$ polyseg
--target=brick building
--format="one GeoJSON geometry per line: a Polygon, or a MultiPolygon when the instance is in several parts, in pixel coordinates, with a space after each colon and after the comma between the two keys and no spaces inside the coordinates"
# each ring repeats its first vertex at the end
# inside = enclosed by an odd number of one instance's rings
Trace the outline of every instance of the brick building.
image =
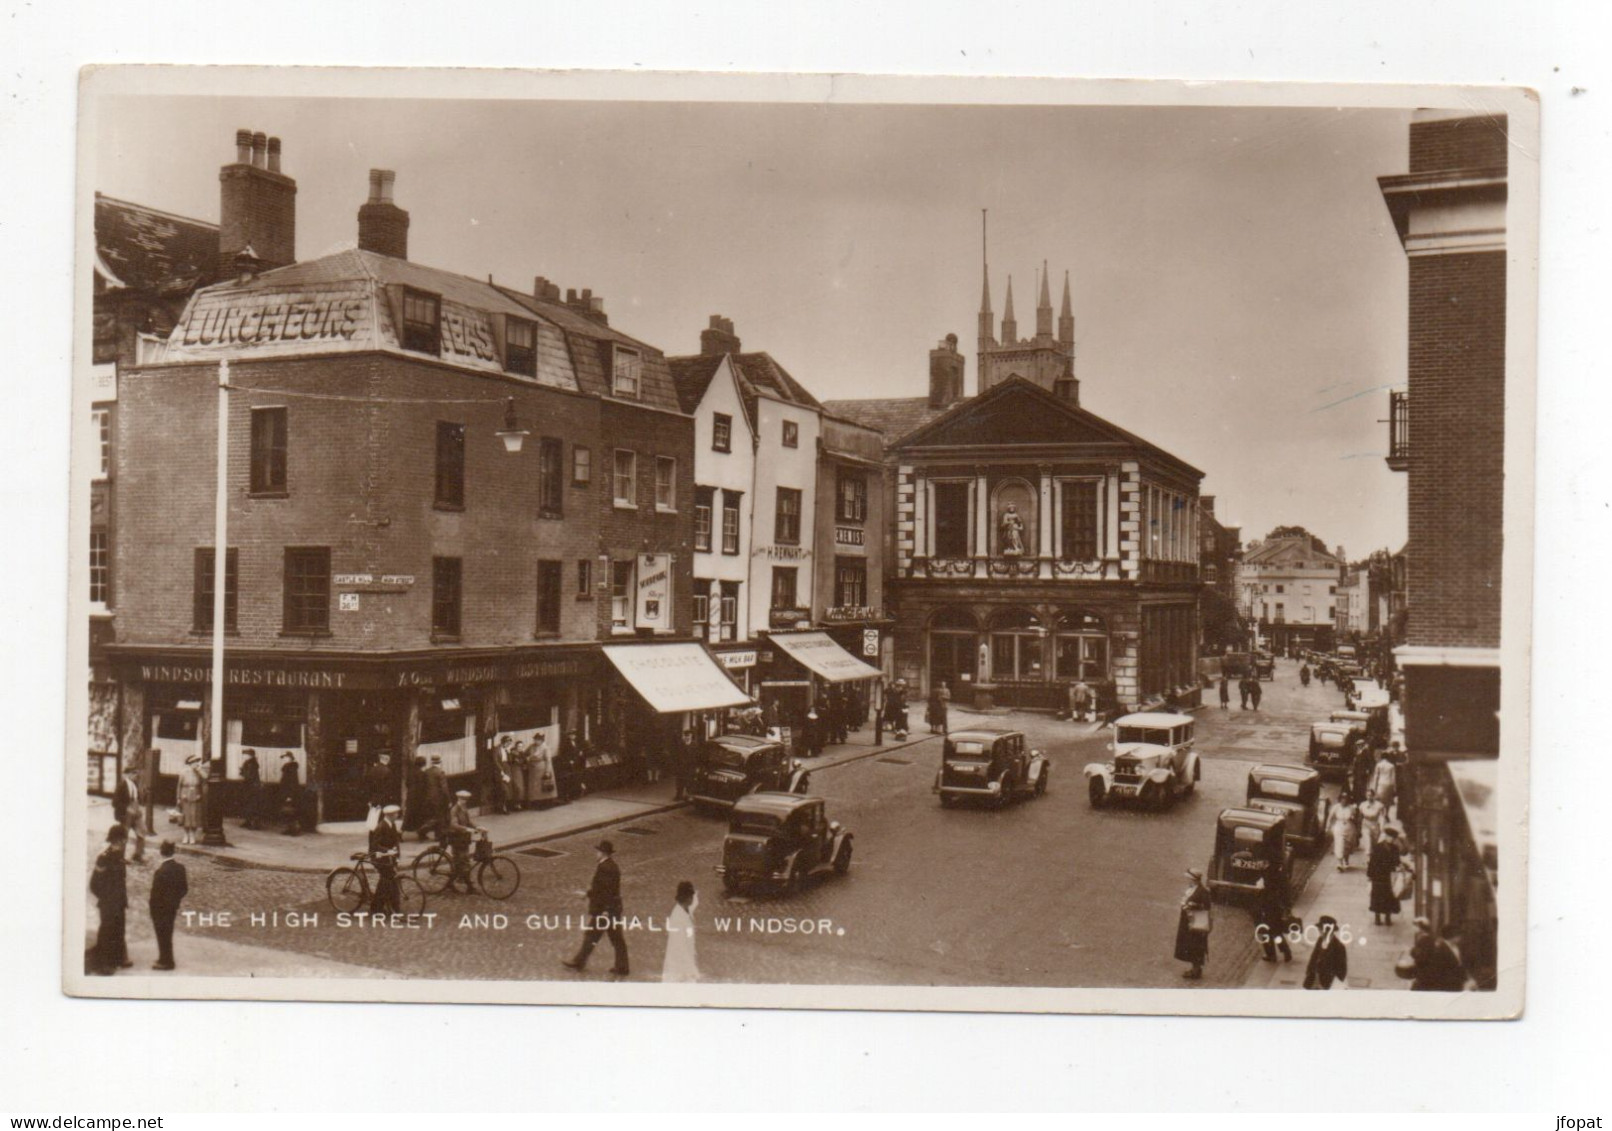
{"type": "Polygon", "coordinates": [[[1409,819],[1419,875],[1416,911],[1459,933],[1466,966],[1482,987],[1495,985],[1495,892],[1498,870],[1493,841],[1494,760],[1500,757],[1499,738],[1505,398],[1507,135],[1506,119],[1453,111],[1418,111],[1409,129],[1409,172],[1379,178],[1380,189],[1406,253],[1409,282],[1407,389],[1391,395],[1389,467],[1407,473],[1409,542],[1406,551],[1407,641],[1394,652],[1404,676],[1405,739],[1410,761],[1409,819]]]}
{"type": "Polygon", "coordinates": [[[270,776],[288,751],[316,790],[320,820],[362,815],[362,774],[379,753],[441,757],[447,773],[485,796],[492,776],[485,750],[506,735],[558,745],[566,732],[586,739],[600,774],[622,766],[655,728],[679,725],[681,712],[744,699],[688,635],[689,524],[692,510],[692,433],[660,352],[609,327],[596,296],[566,296],[540,278],[530,296],[407,260],[408,215],[392,201],[392,174],[376,170],[358,220],[358,248],[296,263],[290,223],[296,183],[245,154],[222,174],[220,249],[240,242],[227,280],[196,292],[155,354],[123,376],[117,442],[121,516],[114,545],[120,585],[120,640],[109,649],[118,678],[123,751],[160,749],[159,791],[189,753],[209,750],[217,387],[221,361],[229,363],[228,549],[225,592],[225,775],[236,778],[242,749],[253,746],[270,776]],[[646,647],[664,666],[692,665],[690,684],[716,690],[711,702],[667,704],[643,673],[646,647]],[[506,443],[508,408],[525,434],[519,452],[506,443]]]}

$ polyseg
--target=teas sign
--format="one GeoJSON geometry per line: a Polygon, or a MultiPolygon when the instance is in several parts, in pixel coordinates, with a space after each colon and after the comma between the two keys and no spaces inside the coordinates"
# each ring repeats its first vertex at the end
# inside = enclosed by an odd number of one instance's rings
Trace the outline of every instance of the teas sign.
{"type": "Polygon", "coordinates": [[[659,633],[669,633],[673,631],[671,616],[671,556],[667,554],[644,554],[638,556],[636,606],[636,627],[647,628],[659,633]]]}

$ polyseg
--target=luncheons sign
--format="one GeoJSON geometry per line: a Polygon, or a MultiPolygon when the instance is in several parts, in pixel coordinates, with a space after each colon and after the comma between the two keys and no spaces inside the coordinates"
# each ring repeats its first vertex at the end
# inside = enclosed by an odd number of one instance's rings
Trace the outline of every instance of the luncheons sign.
{"type": "Polygon", "coordinates": [[[332,283],[316,289],[276,290],[224,290],[199,293],[168,340],[168,355],[192,353],[298,352],[377,344],[370,288],[365,282],[332,283]]]}

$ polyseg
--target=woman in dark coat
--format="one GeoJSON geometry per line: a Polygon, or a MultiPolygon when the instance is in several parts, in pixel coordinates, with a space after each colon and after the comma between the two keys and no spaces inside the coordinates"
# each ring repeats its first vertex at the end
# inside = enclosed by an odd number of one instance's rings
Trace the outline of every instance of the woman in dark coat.
{"type": "Polygon", "coordinates": [[[1371,883],[1369,909],[1374,913],[1374,922],[1378,925],[1391,925],[1393,915],[1401,912],[1401,903],[1393,889],[1393,880],[1403,858],[1395,829],[1387,829],[1381,838],[1371,845],[1367,868],[1367,876],[1371,883]]]}
{"type": "Polygon", "coordinates": [[[1330,989],[1334,981],[1346,984],[1348,969],[1347,946],[1337,938],[1338,923],[1330,915],[1321,915],[1315,923],[1320,932],[1320,937],[1313,949],[1307,967],[1303,985],[1306,990],[1323,990],[1330,989]]]}
{"type": "Polygon", "coordinates": [[[1193,882],[1181,900],[1174,951],[1175,960],[1189,963],[1189,969],[1183,972],[1183,977],[1195,980],[1200,978],[1208,954],[1211,896],[1209,889],[1205,886],[1203,872],[1193,868],[1185,873],[1193,882]]]}

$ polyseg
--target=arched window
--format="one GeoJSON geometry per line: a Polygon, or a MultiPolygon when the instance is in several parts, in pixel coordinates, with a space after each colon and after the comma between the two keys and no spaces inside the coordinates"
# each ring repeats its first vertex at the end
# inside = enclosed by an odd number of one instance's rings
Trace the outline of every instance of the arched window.
{"type": "Polygon", "coordinates": [[[1106,623],[1100,615],[1082,611],[1066,611],[1060,616],[1054,643],[1055,678],[1067,681],[1083,680],[1089,683],[1106,681],[1109,677],[1109,641],[1106,623]]]}
{"type": "Polygon", "coordinates": [[[1046,628],[1035,614],[1025,609],[1007,609],[992,616],[990,624],[991,676],[993,681],[1044,681],[1047,675],[1045,659],[1046,628]]]}

